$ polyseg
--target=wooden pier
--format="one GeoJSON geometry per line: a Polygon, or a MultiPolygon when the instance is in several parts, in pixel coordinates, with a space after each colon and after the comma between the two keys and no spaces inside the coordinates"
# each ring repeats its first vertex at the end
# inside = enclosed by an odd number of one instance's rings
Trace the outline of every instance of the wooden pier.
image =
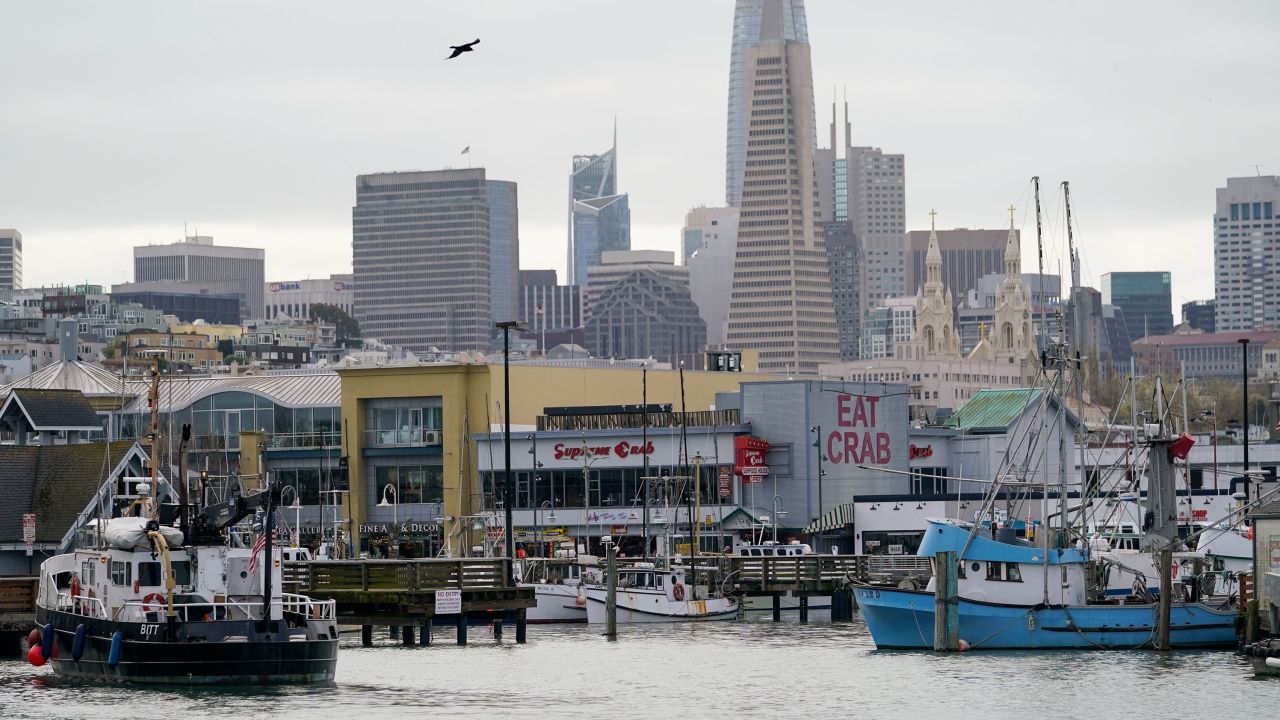
{"type": "Polygon", "coordinates": [[[517,642],[525,642],[527,608],[536,604],[533,588],[508,585],[509,560],[504,558],[464,558],[460,559],[409,559],[327,560],[286,563],[283,569],[283,589],[319,599],[336,601],[337,621],[342,624],[361,625],[364,645],[372,644],[372,626],[384,625],[396,628],[404,645],[415,645],[415,628],[419,628],[422,645],[431,644],[434,627],[441,623],[456,626],[458,644],[465,644],[468,623],[493,623],[495,637],[500,638],[503,621],[514,621],[517,642]],[[437,608],[437,600],[459,595],[461,600],[461,613],[455,608],[437,608]]]}
{"type": "Polygon", "coordinates": [[[19,653],[19,641],[35,626],[35,602],[38,589],[38,577],[0,577],[0,657],[19,653]]]}
{"type": "Polygon", "coordinates": [[[751,597],[769,596],[773,597],[773,621],[780,621],[782,595],[787,594],[799,598],[800,622],[807,622],[809,599],[816,596],[830,596],[832,600],[832,620],[851,619],[853,607],[852,584],[896,585],[908,581],[923,588],[933,574],[929,559],[915,556],[809,554],[786,556],[727,556],[719,558],[721,571],[727,589],[751,597]]]}

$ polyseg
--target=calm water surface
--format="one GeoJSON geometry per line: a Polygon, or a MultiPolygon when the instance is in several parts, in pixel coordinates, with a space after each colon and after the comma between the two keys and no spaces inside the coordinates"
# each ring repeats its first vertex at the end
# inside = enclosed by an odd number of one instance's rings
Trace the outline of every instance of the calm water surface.
{"type": "Polygon", "coordinates": [[[276,719],[343,718],[350,720],[403,717],[633,718],[942,718],[951,720],[1017,717],[1026,719],[1172,717],[1251,719],[1280,718],[1280,679],[1255,680],[1248,664],[1230,652],[1189,652],[1164,657],[1151,652],[975,653],[942,657],[928,653],[876,651],[862,622],[800,625],[792,621],[775,625],[767,621],[622,627],[618,642],[609,642],[588,626],[530,627],[528,645],[516,646],[510,629],[499,646],[486,628],[472,628],[467,648],[451,645],[452,632],[437,632],[435,647],[403,648],[381,637],[373,648],[361,648],[357,637],[344,637],[335,685],[323,687],[261,689],[228,687],[173,690],[60,683],[47,668],[33,668],[24,661],[0,661],[0,718],[44,720],[59,718],[242,718],[263,712],[276,719]]]}

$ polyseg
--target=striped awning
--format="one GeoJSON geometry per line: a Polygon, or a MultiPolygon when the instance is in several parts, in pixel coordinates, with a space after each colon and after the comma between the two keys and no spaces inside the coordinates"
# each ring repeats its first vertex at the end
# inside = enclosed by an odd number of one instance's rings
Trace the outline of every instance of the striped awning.
{"type": "Polygon", "coordinates": [[[806,527],[804,531],[807,534],[815,534],[843,530],[854,523],[854,503],[844,503],[832,509],[806,527]]]}

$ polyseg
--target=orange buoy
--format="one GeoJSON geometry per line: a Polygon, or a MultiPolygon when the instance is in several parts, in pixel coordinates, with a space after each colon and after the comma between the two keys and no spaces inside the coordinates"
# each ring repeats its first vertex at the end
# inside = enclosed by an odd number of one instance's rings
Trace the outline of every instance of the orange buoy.
{"type": "Polygon", "coordinates": [[[39,645],[35,644],[29,649],[27,657],[31,665],[38,667],[43,666],[46,661],[39,645]]]}
{"type": "Polygon", "coordinates": [[[38,646],[41,642],[40,629],[32,629],[27,638],[29,646],[38,646]]]}

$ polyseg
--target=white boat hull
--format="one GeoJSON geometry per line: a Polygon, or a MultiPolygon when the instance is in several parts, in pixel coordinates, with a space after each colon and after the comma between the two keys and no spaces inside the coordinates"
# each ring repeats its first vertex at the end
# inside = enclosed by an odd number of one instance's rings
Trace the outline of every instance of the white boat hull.
{"type": "Polygon", "coordinates": [[[579,594],[580,586],[542,583],[532,583],[525,586],[534,588],[537,605],[527,610],[527,622],[540,624],[563,623],[587,623],[586,600],[579,594]]]}
{"type": "MultiPolygon", "coordinates": [[[[622,624],[696,622],[731,620],[736,619],[738,612],[738,603],[732,598],[713,598],[705,600],[672,600],[659,591],[636,591],[618,590],[616,594],[617,610],[617,623],[622,624]]],[[[606,623],[605,611],[607,590],[593,586],[586,591],[588,623],[601,624],[606,623]]]]}

